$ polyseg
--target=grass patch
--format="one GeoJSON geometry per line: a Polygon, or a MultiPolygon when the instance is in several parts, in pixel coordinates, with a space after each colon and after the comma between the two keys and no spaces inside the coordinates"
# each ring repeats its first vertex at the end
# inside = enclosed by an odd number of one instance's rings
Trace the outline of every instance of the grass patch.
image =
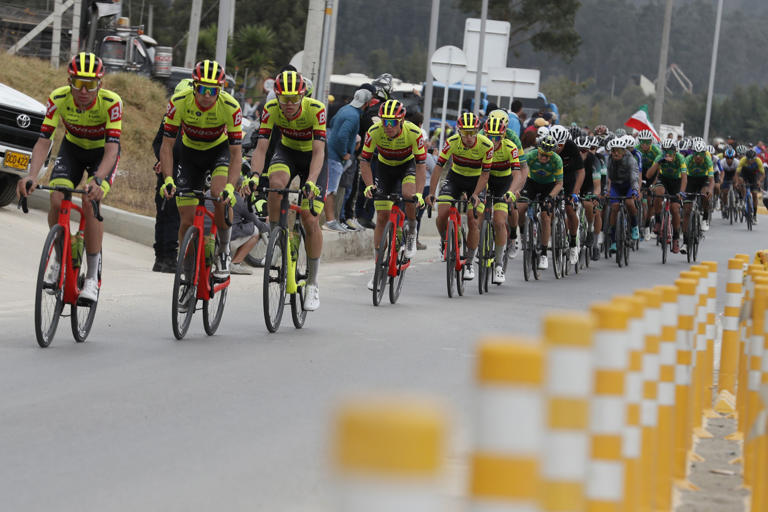
{"type": "MultiPolygon", "coordinates": [[[[152,169],[155,161],[151,145],[164,113],[167,101],[165,87],[145,77],[130,73],[106,74],[102,86],[119,94],[123,101],[123,117],[121,141],[121,156],[113,188],[104,203],[137,213],[155,216],[154,194],[156,178],[152,169]]],[[[66,65],[54,70],[48,62],[40,59],[16,56],[0,52],[0,67],[3,71],[2,82],[44,103],[52,90],[67,83],[66,65]]],[[[57,154],[64,130],[61,124],[57,131],[52,156],[57,154]]]]}

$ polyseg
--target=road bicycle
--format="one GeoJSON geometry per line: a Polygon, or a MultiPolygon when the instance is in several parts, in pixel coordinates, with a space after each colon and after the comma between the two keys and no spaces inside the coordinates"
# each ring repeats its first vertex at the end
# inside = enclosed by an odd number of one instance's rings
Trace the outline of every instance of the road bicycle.
{"type": "Polygon", "coordinates": [[[567,273],[567,269],[569,258],[569,251],[568,232],[566,223],[565,198],[561,193],[555,200],[551,218],[551,247],[553,263],[553,269],[556,279],[562,279],[567,273]]]}
{"type": "Polygon", "coordinates": [[[703,195],[699,193],[685,193],[686,203],[691,203],[691,209],[688,218],[688,223],[686,227],[686,232],[685,236],[687,249],[686,250],[686,255],[688,263],[697,261],[697,259],[700,241],[703,237],[703,232],[701,228],[702,219],[701,208],[701,199],[703,195]]]}
{"type": "Polygon", "coordinates": [[[729,220],[729,224],[732,225],[738,214],[737,211],[737,195],[735,189],[735,184],[731,181],[728,191],[727,195],[726,204],[722,205],[722,215],[729,220]]]}
{"type": "MultiPolygon", "coordinates": [[[[54,338],[60,317],[70,316],[72,333],[76,342],[81,343],[85,341],[91,330],[97,309],[98,299],[92,302],[79,299],[87,272],[87,260],[82,257],[85,252],[83,236],[86,221],[82,207],[72,202],[72,194],[86,195],[88,191],[81,189],[72,189],[67,187],[38,185],[37,189],[58,192],[64,194],[59,211],[57,223],[51,227],[44,244],[39,264],[35,292],[35,312],[34,317],[36,338],[40,347],[47,348],[54,338]],[[77,233],[74,245],[70,225],[70,217],[73,210],[80,215],[77,233]],[[70,304],[70,315],[62,314],[65,304],[70,304]]],[[[103,221],[97,201],[91,200],[94,216],[99,222],[103,221]]],[[[28,214],[27,197],[21,197],[18,207],[28,214]]],[[[99,258],[98,279],[99,291],[101,286],[101,258],[99,258]]],[[[31,183],[27,183],[27,190],[31,189],[31,183]]]]}
{"type": "Polygon", "coordinates": [[[219,244],[214,214],[205,207],[206,201],[224,203],[225,207],[224,219],[227,225],[231,226],[229,215],[229,199],[208,196],[202,189],[188,192],[177,192],[174,197],[183,198],[194,198],[198,200],[194,215],[193,225],[189,227],[183,237],[178,256],[172,294],[172,331],[177,340],[183,339],[187,332],[199,301],[203,301],[202,309],[204,330],[207,335],[212,336],[217,330],[221,322],[231,278],[217,279],[211,270],[215,259],[224,250],[219,244]],[[210,219],[211,226],[209,236],[205,236],[205,219],[210,219]]]}
{"type": "MultiPolygon", "coordinates": [[[[304,307],[307,279],[306,233],[300,219],[301,205],[304,195],[304,191],[285,188],[265,188],[264,193],[275,193],[281,196],[280,207],[280,215],[278,223],[271,231],[264,261],[263,294],[263,310],[265,323],[269,332],[274,333],[279,329],[286,300],[286,294],[290,296],[289,300],[294,327],[300,329],[305,323],[307,312],[304,307]],[[293,212],[293,223],[291,228],[288,227],[288,212],[293,212]],[[297,194],[297,203],[291,203],[289,199],[290,194],[297,194]]],[[[309,210],[315,217],[314,199],[309,199],[309,210]]]]}
{"type": "Polygon", "coordinates": [[[579,263],[574,267],[577,274],[581,268],[589,268],[594,240],[590,235],[590,227],[586,215],[586,210],[582,204],[586,201],[591,201],[593,204],[593,215],[598,215],[597,202],[597,196],[590,194],[581,197],[581,200],[578,206],[578,212],[579,226],[577,239],[580,250],[579,259],[579,263]],[[589,243],[591,238],[592,243],[589,243]]]}
{"type": "Polygon", "coordinates": [[[751,232],[754,218],[754,211],[753,198],[751,190],[751,186],[745,182],[744,187],[745,187],[744,202],[744,211],[743,216],[746,220],[747,224],[747,229],[751,232]]]}
{"type": "Polygon", "coordinates": [[[667,261],[668,253],[671,249],[673,231],[671,211],[671,205],[673,200],[678,197],[674,195],[664,194],[654,194],[655,197],[662,197],[661,218],[661,222],[659,231],[657,235],[656,243],[661,246],[662,256],[662,262],[664,265],[667,261]]]}
{"type": "Polygon", "coordinates": [[[417,202],[415,198],[405,199],[399,194],[375,194],[375,200],[380,201],[391,201],[393,204],[390,210],[389,218],[384,228],[376,255],[372,295],[373,305],[378,306],[381,302],[388,283],[389,287],[389,299],[391,304],[396,304],[402,289],[405,272],[410,265],[410,259],[405,257],[405,243],[408,234],[406,225],[404,229],[405,214],[397,204],[401,202],[417,202]]]}
{"type": "Polygon", "coordinates": [[[625,201],[634,198],[634,196],[610,196],[608,200],[618,201],[618,209],[616,217],[616,222],[614,228],[614,239],[616,243],[616,260],[617,264],[620,268],[629,265],[629,255],[630,251],[634,246],[634,240],[632,240],[630,228],[629,215],[625,201]]]}
{"type": "Polygon", "coordinates": [[[465,209],[469,201],[465,199],[438,199],[436,203],[444,203],[450,205],[448,212],[443,255],[444,260],[446,263],[446,280],[448,296],[453,297],[454,282],[458,296],[463,296],[464,292],[464,268],[467,263],[466,258],[466,233],[462,223],[459,208],[465,209]]]}
{"type": "Polygon", "coordinates": [[[530,200],[526,212],[526,222],[522,234],[523,256],[523,267],[524,279],[528,282],[531,276],[536,280],[540,280],[540,274],[539,263],[541,255],[541,223],[540,219],[541,209],[541,203],[537,200],[530,200]]]}
{"type": "MultiPolygon", "coordinates": [[[[495,268],[495,234],[493,222],[493,205],[506,199],[502,196],[493,196],[487,195],[485,199],[485,206],[480,228],[480,237],[478,249],[478,290],[480,294],[487,293],[495,268]]],[[[502,263],[503,270],[506,270],[506,263],[508,259],[508,244],[505,247],[502,263]]],[[[507,233],[509,234],[509,226],[506,224],[507,233]]],[[[502,283],[495,283],[499,285],[502,283]]]]}

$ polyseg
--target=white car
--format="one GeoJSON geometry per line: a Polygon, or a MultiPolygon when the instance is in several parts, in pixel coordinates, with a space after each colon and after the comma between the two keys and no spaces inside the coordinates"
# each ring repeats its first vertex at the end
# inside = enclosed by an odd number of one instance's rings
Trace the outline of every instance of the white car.
{"type": "Polygon", "coordinates": [[[15,199],[16,184],[19,178],[28,175],[32,149],[39,137],[41,127],[46,111],[45,106],[33,98],[0,82],[0,207],[10,204],[15,199]]]}

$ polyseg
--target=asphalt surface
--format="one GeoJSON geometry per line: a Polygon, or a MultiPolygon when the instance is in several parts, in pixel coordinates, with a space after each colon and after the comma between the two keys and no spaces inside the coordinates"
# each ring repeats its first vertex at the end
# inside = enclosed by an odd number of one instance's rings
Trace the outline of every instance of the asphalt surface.
{"type": "MultiPolygon", "coordinates": [[[[683,255],[673,255],[665,266],[653,241],[642,243],[639,253],[632,253],[629,268],[619,269],[613,261],[601,261],[585,272],[556,281],[550,269],[539,282],[523,282],[520,257],[509,265],[507,284],[478,297],[476,282],[468,282],[465,297],[446,297],[444,264],[439,263],[436,239],[428,239],[429,249],[418,253],[398,304],[373,307],[366,285],[372,265],[367,261],[321,264],[321,309],[309,314],[304,330],[293,329],[288,308],[280,332],[268,335],[262,318],[261,271],[252,276],[234,276],[222,324],[214,338],[203,334],[201,313],[196,314],[186,340],[174,341],[170,323],[172,276],[151,273],[152,249],[109,235],[105,236],[103,287],[94,328],[86,344],[74,344],[67,319],[63,319],[51,347],[43,351],[35,343],[33,321],[34,280],[47,227],[41,211],[24,216],[13,208],[0,209],[0,282],[4,294],[0,302],[0,489],[4,510],[164,510],[213,510],[332,511],[334,489],[328,454],[329,429],[337,403],[350,395],[399,392],[433,396],[451,410],[453,424],[445,492],[459,495],[464,487],[462,474],[470,437],[474,348],[479,338],[489,335],[538,335],[541,316],[554,309],[585,309],[590,303],[652,285],[670,283],[689,266],[683,255]]],[[[751,233],[743,226],[725,226],[718,215],[701,247],[701,258],[718,262],[723,270],[733,254],[767,248],[768,217],[751,233]]]]}

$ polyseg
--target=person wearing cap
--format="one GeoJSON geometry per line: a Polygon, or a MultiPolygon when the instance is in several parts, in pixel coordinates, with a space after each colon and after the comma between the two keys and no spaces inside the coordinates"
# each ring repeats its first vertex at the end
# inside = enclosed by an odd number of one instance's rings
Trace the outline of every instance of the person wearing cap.
{"type": "Polygon", "coordinates": [[[355,150],[356,137],[360,127],[360,118],[363,111],[368,105],[373,97],[368,89],[358,89],[350,103],[340,108],[329,124],[328,147],[328,177],[327,198],[326,202],[329,206],[326,210],[326,227],[334,231],[345,232],[350,231],[347,227],[339,222],[336,218],[335,205],[335,197],[346,162],[349,161],[355,150]]]}

